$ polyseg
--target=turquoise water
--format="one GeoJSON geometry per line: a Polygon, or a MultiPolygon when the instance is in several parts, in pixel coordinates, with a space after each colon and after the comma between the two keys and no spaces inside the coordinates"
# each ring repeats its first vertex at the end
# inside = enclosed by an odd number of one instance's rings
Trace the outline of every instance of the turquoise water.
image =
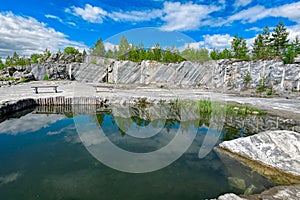
{"type": "MultiPolygon", "coordinates": [[[[21,114],[24,116],[15,116],[0,122],[0,199],[136,199],[205,199],[214,198],[222,194],[230,192],[241,194],[252,189],[252,193],[257,193],[272,186],[272,184],[262,177],[234,161],[212,151],[205,157],[200,160],[198,152],[207,131],[208,121],[204,118],[200,120],[193,119],[182,121],[172,117],[151,119],[140,117],[144,114],[130,116],[130,117],[114,112],[109,108],[99,110],[96,116],[85,114],[79,114],[75,116],[70,112],[59,112],[62,114],[53,114],[56,112],[41,112],[38,107],[35,111],[21,114]],[[118,171],[105,165],[94,157],[83,143],[76,130],[74,119],[79,120],[89,118],[100,126],[110,140],[120,148],[133,152],[150,152],[161,148],[169,143],[174,137],[173,131],[178,129],[182,126],[187,129],[196,130],[196,136],[192,144],[188,149],[178,160],[164,168],[153,172],[136,174],[118,171]],[[146,138],[136,138],[126,134],[129,127],[137,128],[146,126],[161,127],[159,134],[146,138]]],[[[225,125],[218,143],[225,139],[235,138],[247,134],[245,130],[237,129],[225,125]]]]}

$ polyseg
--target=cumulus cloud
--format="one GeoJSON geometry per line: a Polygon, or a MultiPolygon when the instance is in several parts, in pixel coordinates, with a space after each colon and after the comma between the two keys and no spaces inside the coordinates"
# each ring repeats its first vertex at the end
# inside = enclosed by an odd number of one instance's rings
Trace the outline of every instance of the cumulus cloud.
{"type": "Polygon", "coordinates": [[[89,4],[87,4],[86,3],[85,8],[83,8],[72,6],[71,8],[67,8],[65,11],[69,13],[73,13],[75,16],[79,16],[83,19],[89,22],[96,23],[102,23],[103,21],[103,20],[107,14],[107,12],[101,8],[99,7],[93,6],[89,4]]]}
{"type": "Polygon", "coordinates": [[[109,12],[99,7],[93,6],[86,4],[84,8],[77,7],[73,6],[71,8],[67,8],[65,12],[72,13],[76,16],[78,16],[87,21],[93,23],[103,23],[103,18],[109,18],[115,21],[124,22],[136,22],[149,21],[155,19],[160,19],[164,23],[160,29],[168,31],[179,30],[194,30],[199,28],[204,21],[210,14],[223,8],[211,5],[206,5],[194,4],[190,2],[183,4],[179,2],[165,2],[162,9],[158,9],[125,11],[124,10],[109,12]]]}
{"type": "Polygon", "coordinates": [[[9,11],[5,13],[0,13],[0,56],[5,57],[8,55],[12,55],[16,51],[20,55],[28,56],[34,53],[39,53],[43,52],[46,48],[52,51],[57,51],[58,49],[62,49],[68,46],[73,46],[81,50],[87,48],[83,43],[81,43],[69,40],[66,35],[53,29],[31,17],[24,17],[15,15],[9,11]]]}
{"type": "Polygon", "coordinates": [[[182,50],[183,50],[188,47],[191,48],[197,49],[204,48],[211,50],[215,49],[213,48],[221,49],[230,48],[233,37],[228,34],[215,34],[213,35],[205,35],[203,36],[203,40],[198,42],[185,44],[184,47],[179,48],[182,50]]]}
{"type": "Polygon", "coordinates": [[[201,5],[190,3],[182,4],[178,2],[165,2],[164,5],[163,11],[163,15],[162,20],[166,23],[160,28],[163,30],[169,31],[180,30],[193,30],[197,29],[201,26],[201,22],[208,17],[209,14],[222,8],[214,6],[201,5]]]}
{"type": "Polygon", "coordinates": [[[292,21],[299,23],[300,19],[300,2],[294,2],[296,3],[286,4],[278,7],[270,8],[266,8],[263,6],[255,6],[239,12],[233,15],[228,18],[227,22],[239,21],[240,20],[245,23],[247,22],[252,23],[264,18],[269,17],[283,17],[287,18],[292,21]]]}
{"type": "Polygon", "coordinates": [[[288,27],[287,28],[288,33],[289,31],[289,35],[288,39],[291,41],[295,40],[297,36],[300,40],[300,24],[297,25],[288,27]]]}

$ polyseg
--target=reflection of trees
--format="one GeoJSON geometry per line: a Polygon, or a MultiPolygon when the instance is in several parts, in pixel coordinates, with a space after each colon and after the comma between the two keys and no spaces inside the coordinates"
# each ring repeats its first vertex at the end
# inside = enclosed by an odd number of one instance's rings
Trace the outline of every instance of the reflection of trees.
{"type": "Polygon", "coordinates": [[[102,126],[103,126],[104,119],[106,115],[111,115],[111,110],[102,110],[104,111],[99,111],[96,113],[96,117],[97,121],[101,127],[102,126]]]}

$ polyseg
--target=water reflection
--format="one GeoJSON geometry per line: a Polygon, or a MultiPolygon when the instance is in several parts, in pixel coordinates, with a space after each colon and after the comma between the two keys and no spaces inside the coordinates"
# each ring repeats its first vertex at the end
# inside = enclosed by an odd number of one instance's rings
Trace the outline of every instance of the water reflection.
{"type": "MultiPolygon", "coordinates": [[[[132,107],[129,112],[117,107],[96,107],[86,106],[79,107],[77,113],[73,113],[71,107],[37,107],[35,111],[18,118],[13,118],[1,123],[0,146],[0,199],[34,199],[38,197],[42,199],[147,199],[199,199],[214,198],[221,194],[232,192],[239,194],[250,193],[257,193],[274,185],[249,169],[230,159],[213,151],[209,152],[203,159],[199,159],[198,154],[208,130],[210,122],[208,114],[191,112],[184,110],[181,115],[173,114],[166,108],[144,107],[132,107]],[[196,132],[193,142],[181,157],[171,165],[158,171],[144,174],[133,174],[120,172],[105,166],[88,153],[86,147],[94,148],[103,142],[101,138],[91,132],[81,135],[77,134],[74,122],[75,117],[83,123],[92,123],[103,129],[107,138],[115,145],[125,150],[137,153],[146,153],[160,149],[170,143],[174,138],[179,127],[186,132],[196,132]],[[161,129],[155,136],[143,131],[137,133],[139,137],[134,137],[135,135],[126,134],[127,130],[146,126],[161,129]],[[96,112],[96,115],[89,115],[96,112]],[[18,129],[14,128],[16,124],[18,129]]],[[[281,129],[296,130],[300,123],[274,116],[232,116],[228,114],[218,142],[255,133],[269,129],[281,129]]],[[[114,151],[110,156],[123,162],[122,157],[115,156],[114,151]]]]}

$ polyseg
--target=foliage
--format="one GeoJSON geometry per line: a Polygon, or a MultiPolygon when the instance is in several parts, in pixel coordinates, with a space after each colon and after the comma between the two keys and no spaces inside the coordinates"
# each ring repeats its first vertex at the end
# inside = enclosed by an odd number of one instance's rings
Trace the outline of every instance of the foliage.
{"type": "Polygon", "coordinates": [[[123,36],[120,41],[119,47],[119,51],[118,53],[119,57],[121,60],[125,60],[127,55],[126,55],[130,50],[131,49],[129,44],[128,41],[125,36],[123,36]]]}
{"type": "Polygon", "coordinates": [[[251,75],[248,71],[247,73],[244,77],[245,88],[246,86],[247,88],[249,84],[252,79],[251,75]]]}
{"type": "Polygon", "coordinates": [[[294,59],[298,54],[298,53],[295,48],[295,44],[293,43],[291,44],[289,44],[286,50],[283,55],[284,55],[283,59],[282,59],[285,64],[289,64],[294,63],[294,59]]]}
{"type": "Polygon", "coordinates": [[[43,57],[43,55],[39,54],[33,54],[30,56],[31,62],[31,63],[35,64],[38,63],[38,59],[43,57]]]}
{"type": "Polygon", "coordinates": [[[45,50],[43,56],[44,60],[45,60],[51,56],[51,54],[50,50],[46,49],[45,50]]]}
{"type": "Polygon", "coordinates": [[[95,65],[97,64],[97,61],[94,59],[90,62],[95,65]]]}
{"type": "Polygon", "coordinates": [[[225,48],[224,50],[220,51],[217,49],[213,49],[215,50],[211,51],[210,55],[211,59],[215,60],[224,59],[229,59],[233,57],[231,51],[225,48]]]}
{"type": "Polygon", "coordinates": [[[4,69],[5,66],[2,61],[2,58],[0,56],[0,70],[4,69]]]}
{"type": "Polygon", "coordinates": [[[266,59],[272,55],[272,51],[270,43],[271,42],[270,39],[271,36],[269,27],[267,25],[263,30],[262,34],[260,34],[257,36],[253,45],[253,49],[252,53],[253,55],[253,59],[266,59]]]}
{"type": "Polygon", "coordinates": [[[86,50],[84,48],[82,55],[85,56],[87,55],[86,50]]]}
{"type": "Polygon", "coordinates": [[[266,91],[265,79],[263,77],[261,83],[256,90],[256,92],[259,92],[257,93],[262,92],[266,91]]]}
{"type": "Polygon", "coordinates": [[[49,75],[45,75],[43,79],[43,80],[47,81],[50,80],[48,76],[49,75]]]}
{"type": "Polygon", "coordinates": [[[268,91],[267,90],[267,95],[272,95],[274,91],[273,92],[273,87],[270,87],[268,91]]]}
{"type": "Polygon", "coordinates": [[[242,115],[246,115],[255,113],[255,112],[259,114],[257,115],[265,115],[266,113],[265,111],[258,109],[252,107],[248,105],[242,105],[231,104],[227,105],[226,113],[229,115],[237,114],[242,115]]]}
{"type": "Polygon", "coordinates": [[[20,81],[22,82],[20,83],[25,83],[26,82],[26,78],[24,77],[22,77],[20,81]]]}
{"type": "Polygon", "coordinates": [[[103,57],[105,56],[105,47],[102,40],[103,39],[99,39],[90,50],[91,50],[91,55],[103,57]]]}
{"type": "Polygon", "coordinates": [[[206,61],[210,60],[209,54],[208,50],[204,48],[198,49],[191,48],[188,46],[183,52],[182,50],[181,56],[187,60],[194,61],[206,61]]]}
{"type": "Polygon", "coordinates": [[[68,48],[67,46],[64,50],[64,53],[76,55],[77,54],[79,54],[79,50],[73,47],[68,46],[68,48]]]}
{"type": "Polygon", "coordinates": [[[235,58],[245,60],[250,60],[250,58],[248,54],[249,51],[247,47],[246,40],[243,39],[243,37],[238,37],[238,35],[235,35],[231,43],[231,49],[233,53],[233,58],[235,58]]]}
{"type": "Polygon", "coordinates": [[[13,77],[0,77],[0,81],[14,81],[17,80],[13,77]]]}
{"type": "Polygon", "coordinates": [[[282,56],[284,53],[288,45],[289,40],[288,39],[289,32],[287,32],[287,30],[282,21],[280,21],[276,26],[276,27],[273,31],[272,36],[270,39],[270,43],[272,50],[272,55],[275,56],[282,56]]]}

